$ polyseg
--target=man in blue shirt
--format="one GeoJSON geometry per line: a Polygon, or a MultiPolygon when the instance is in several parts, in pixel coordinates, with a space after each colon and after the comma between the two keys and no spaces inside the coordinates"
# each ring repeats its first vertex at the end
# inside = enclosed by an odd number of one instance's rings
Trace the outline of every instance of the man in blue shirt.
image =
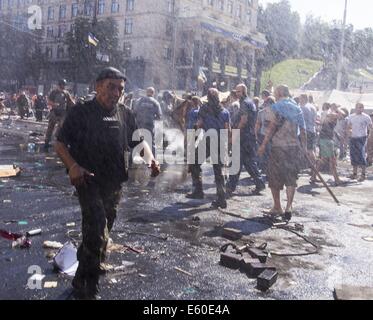
{"type": "Polygon", "coordinates": [[[275,89],[275,96],[277,103],[271,106],[270,124],[263,142],[258,151],[259,157],[264,154],[267,144],[271,141],[272,146],[267,170],[269,186],[271,190],[274,202],[274,205],[270,212],[273,215],[284,213],[282,207],[280,197],[280,192],[286,185],[287,203],[285,211],[285,219],[291,220],[293,201],[297,185],[298,176],[301,166],[301,154],[307,150],[306,131],[306,127],[305,122],[301,108],[290,98],[289,87],[282,85],[275,89]],[[300,135],[302,147],[299,142],[299,135],[300,135]]]}
{"type": "Polygon", "coordinates": [[[217,152],[218,158],[218,163],[213,163],[213,167],[217,192],[217,200],[212,203],[212,207],[217,208],[226,208],[227,206],[225,191],[225,183],[222,171],[223,166],[220,155],[220,130],[226,129],[230,131],[230,115],[228,111],[220,105],[219,92],[213,88],[208,90],[208,102],[201,107],[198,116],[197,128],[203,128],[205,132],[214,133],[215,130],[218,138],[217,145],[212,145],[210,136],[205,134],[206,148],[206,154],[201,157],[200,158],[198,150],[202,147],[201,144],[197,147],[196,152],[195,163],[190,165],[194,189],[192,193],[187,195],[187,198],[194,199],[203,199],[204,195],[202,181],[202,177],[201,164],[208,158],[217,152]],[[210,147],[218,149],[210,150],[210,147]]]}
{"type": "MultiPolygon", "coordinates": [[[[259,172],[256,160],[257,154],[256,155],[257,145],[255,133],[255,128],[257,117],[257,109],[254,103],[247,95],[247,88],[245,84],[241,84],[236,87],[236,93],[240,102],[240,120],[237,127],[232,129],[240,129],[240,155],[241,167],[244,166],[253,179],[256,186],[255,193],[258,194],[265,189],[265,185],[260,173],[259,172]]],[[[239,179],[241,171],[238,174],[230,176],[227,188],[227,194],[233,193],[236,189],[239,179]]]]}

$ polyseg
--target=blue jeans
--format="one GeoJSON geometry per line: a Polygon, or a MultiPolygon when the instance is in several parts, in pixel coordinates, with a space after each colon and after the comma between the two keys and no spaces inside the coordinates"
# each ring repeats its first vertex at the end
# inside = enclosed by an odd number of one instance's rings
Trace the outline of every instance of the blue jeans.
{"type": "Polygon", "coordinates": [[[259,171],[258,166],[256,160],[256,153],[255,148],[251,147],[247,148],[241,146],[241,157],[240,162],[241,160],[240,171],[235,175],[231,175],[227,184],[227,189],[233,192],[236,190],[240,177],[242,169],[243,165],[247,171],[253,179],[257,189],[261,189],[265,187],[263,179],[259,171]]]}

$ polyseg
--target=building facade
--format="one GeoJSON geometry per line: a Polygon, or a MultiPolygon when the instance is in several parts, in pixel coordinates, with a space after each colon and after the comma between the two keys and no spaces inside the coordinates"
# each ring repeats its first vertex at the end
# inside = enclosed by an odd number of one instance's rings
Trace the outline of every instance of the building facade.
{"type": "Polygon", "coordinates": [[[125,69],[127,74],[129,88],[144,88],[151,85],[159,89],[199,90],[202,82],[206,81],[205,87],[214,84],[222,90],[230,88],[237,83],[244,81],[250,85],[255,69],[254,61],[256,52],[264,48],[266,44],[265,37],[256,31],[258,0],[0,0],[0,17],[16,17],[21,20],[27,18],[27,9],[33,5],[40,6],[42,14],[42,34],[40,42],[43,51],[54,67],[52,73],[41,75],[45,78],[51,78],[63,75],[64,69],[68,63],[68,49],[64,43],[64,36],[69,30],[77,17],[98,18],[113,17],[118,25],[120,42],[125,60],[125,69]]]}

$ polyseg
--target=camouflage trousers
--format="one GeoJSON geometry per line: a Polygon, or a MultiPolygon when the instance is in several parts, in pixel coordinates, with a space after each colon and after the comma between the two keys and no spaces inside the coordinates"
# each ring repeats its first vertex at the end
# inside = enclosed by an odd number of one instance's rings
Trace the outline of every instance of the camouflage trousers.
{"type": "Polygon", "coordinates": [[[45,144],[47,145],[51,142],[53,133],[56,126],[57,124],[58,128],[58,129],[62,127],[64,116],[56,116],[52,109],[49,115],[48,127],[46,133],[45,140],[45,144]]]}
{"type": "Polygon", "coordinates": [[[83,240],[78,250],[77,256],[79,265],[77,274],[84,275],[98,275],[99,271],[100,263],[104,262],[106,257],[106,249],[109,237],[109,233],[112,229],[117,212],[118,205],[120,200],[121,187],[104,187],[100,186],[94,182],[89,182],[86,186],[77,188],[79,200],[82,212],[82,232],[83,240]]]}

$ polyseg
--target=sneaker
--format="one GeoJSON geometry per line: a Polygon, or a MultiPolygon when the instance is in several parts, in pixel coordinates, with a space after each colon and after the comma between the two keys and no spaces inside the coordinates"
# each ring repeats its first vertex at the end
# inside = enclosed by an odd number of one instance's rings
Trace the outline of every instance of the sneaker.
{"type": "Polygon", "coordinates": [[[357,179],[357,175],[355,174],[353,174],[348,177],[348,178],[352,180],[356,180],[357,179]]]}
{"type": "Polygon", "coordinates": [[[358,178],[358,182],[364,182],[366,180],[366,176],[365,175],[361,175],[359,179],[358,178]]]}
{"type": "Polygon", "coordinates": [[[254,189],[253,194],[259,195],[261,192],[262,191],[266,189],[265,185],[264,184],[262,185],[256,186],[255,191],[254,189]]]}
{"type": "Polygon", "coordinates": [[[288,222],[292,219],[292,213],[290,212],[285,212],[284,217],[285,221],[289,221],[288,222]]]}
{"type": "Polygon", "coordinates": [[[229,199],[233,197],[233,191],[231,189],[227,188],[226,191],[226,198],[229,199]]]}
{"type": "Polygon", "coordinates": [[[99,286],[99,276],[97,275],[93,276],[91,276],[87,278],[86,287],[86,294],[85,299],[88,300],[96,300],[100,299],[99,295],[98,294],[100,289],[99,286]]]}
{"type": "Polygon", "coordinates": [[[85,279],[81,277],[75,276],[73,280],[72,281],[73,291],[73,295],[75,299],[80,300],[84,300],[86,296],[86,283],[85,279]]]}
{"type": "Polygon", "coordinates": [[[219,200],[217,201],[213,201],[211,205],[211,208],[218,209],[218,208],[225,209],[227,208],[227,204],[226,200],[219,200]]]}
{"type": "Polygon", "coordinates": [[[191,199],[204,199],[204,193],[201,191],[193,191],[195,192],[186,195],[186,198],[191,199]]]}

